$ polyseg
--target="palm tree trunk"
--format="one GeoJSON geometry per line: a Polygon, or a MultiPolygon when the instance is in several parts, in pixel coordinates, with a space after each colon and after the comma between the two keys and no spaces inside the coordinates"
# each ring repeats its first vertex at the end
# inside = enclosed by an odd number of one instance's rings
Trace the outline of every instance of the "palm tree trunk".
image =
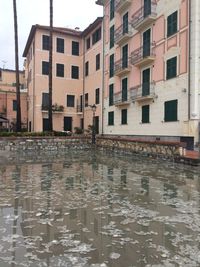
{"type": "Polygon", "coordinates": [[[49,120],[49,131],[53,131],[53,126],[52,109],[52,75],[53,51],[53,0],[50,0],[50,30],[49,47],[49,108],[48,112],[49,120]]]}
{"type": "Polygon", "coordinates": [[[16,130],[17,132],[21,132],[21,116],[20,91],[19,71],[19,67],[18,50],[18,30],[17,19],[17,15],[16,0],[13,0],[13,4],[14,18],[14,26],[15,44],[15,62],[16,80],[16,96],[17,104],[16,121],[16,130]]]}

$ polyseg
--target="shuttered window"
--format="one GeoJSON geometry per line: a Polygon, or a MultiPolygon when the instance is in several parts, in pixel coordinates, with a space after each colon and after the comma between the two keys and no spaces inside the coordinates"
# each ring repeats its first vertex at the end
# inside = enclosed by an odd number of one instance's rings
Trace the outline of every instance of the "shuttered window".
{"type": "Polygon", "coordinates": [[[142,107],[142,123],[149,123],[149,112],[150,108],[149,105],[145,105],[143,106],[142,107]]]}
{"type": "Polygon", "coordinates": [[[170,101],[166,101],[164,104],[164,121],[166,122],[173,121],[177,121],[177,114],[178,100],[172,100],[170,101]]]}

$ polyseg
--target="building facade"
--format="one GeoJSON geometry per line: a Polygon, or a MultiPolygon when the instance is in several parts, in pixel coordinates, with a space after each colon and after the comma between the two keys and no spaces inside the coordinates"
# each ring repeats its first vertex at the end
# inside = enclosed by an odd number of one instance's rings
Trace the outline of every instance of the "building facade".
{"type": "Polygon", "coordinates": [[[104,98],[103,109],[103,133],[109,135],[127,135],[156,140],[179,140],[187,143],[188,148],[192,148],[199,141],[200,101],[199,71],[200,65],[200,33],[198,20],[200,13],[200,5],[198,0],[140,0],[136,1],[128,0],[99,0],[95,2],[104,7],[104,13],[103,50],[105,55],[103,92],[104,98]]]}
{"type": "MultiPolygon", "coordinates": [[[[17,108],[16,91],[16,73],[14,70],[6,69],[0,69],[0,130],[14,130],[16,122],[16,112],[17,108]]],[[[20,87],[20,92],[21,110],[21,114],[22,128],[27,128],[27,93],[25,75],[24,71],[20,71],[19,73],[20,87]]]]}
{"type": "MultiPolygon", "coordinates": [[[[93,125],[93,112],[91,106],[95,104],[95,122],[96,132],[101,131],[101,92],[102,88],[101,77],[101,69],[100,65],[102,60],[102,41],[101,37],[102,33],[102,18],[98,18],[83,31],[54,27],[53,32],[53,94],[52,98],[53,102],[53,129],[57,131],[69,131],[74,132],[76,128],[87,129],[89,125],[93,125]]],[[[49,100],[48,85],[49,63],[49,26],[34,25],[31,29],[23,55],[26,59],[26,74],[28,86],[28,94],[29,100],[28,105],[29,131],[44,131],[48,130],[48,112],[49,100]]]]}

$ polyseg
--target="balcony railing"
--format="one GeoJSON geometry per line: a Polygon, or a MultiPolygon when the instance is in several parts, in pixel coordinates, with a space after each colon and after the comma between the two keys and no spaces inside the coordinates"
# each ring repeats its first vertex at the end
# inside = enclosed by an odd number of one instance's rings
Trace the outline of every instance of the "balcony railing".
{"type": "Polygon", "coordinates": [[[147,82],[135,87],[132,87],[130,90],[130,97],[132,101],[140,101],[149,100],[147,99],[151,100],[155,98],[156,98],[155,91],[155,82],[150,83],[147,82]]]}
{"type": "Polygon", "coordinates": [[[77,113],[82,113],[83,111],[83,105],[77,105],[77,113]]]}
{"type": "Polygon", "coordinates": [[[116,0],[115,5],[115,10],[120,13],[121,13],[125,10],[129,8],[128,7],[131,5],[132,1],[133,0],[116,0]]]}
{"type": "Polygon", "coordinates": [[[127,42],[128,39],[131,38],[133,31],[132,32],[132,27],[130,23],[126,24],[123,24],[118,28],[115,30],[115,43],[121,45],[123,43],[127,42]]]}
{"type": "Polygon", "coordinates": [[[121,58],[121,59],[115,62],[114,70],[114,74],[118,76],[119,76],[129,73],[131,70],[130,59],[128,58],[121,58]]]}
{"type": "Polygon", "coordinates": [[[146,46],[142,46],[135,50],[131,53],[131,64],[136,66],[139,67],[143,66],[143,65],[152,63],[155,59],[155,43],[151,43],[153,44],[146,46]]]}
{"type": "MultiPolygon", "coordinates": [[[[64,110],[64,106],[63,105],[53,104],[52,107],[52,111],[55,112],[63,112],[64,110]]],[[[48,111],[49,107],[48,105],[42,105],[41,108],[42,111],[48,111]]]]}
{"type": "Polygon", "coordinates": [[[146,27],[154,21],[156,21],[155,20],[157,16],[156,10],[157,6],[157,4],[155,0],[152,0],[149,6],[147,5],[142,6],[139,10],[134,13],[132,17],[132,21],[131,23],[134,28],[138,30],[141,30],[142,28],[146,27]]]}
{"type": "Polygon", "coordinates": [[[129,92],[125,90],[124,92],[123,90],[114,94],[114,105],[119,106],[126,105],[130,104],[130,99],[128,93],[129,92]]]}

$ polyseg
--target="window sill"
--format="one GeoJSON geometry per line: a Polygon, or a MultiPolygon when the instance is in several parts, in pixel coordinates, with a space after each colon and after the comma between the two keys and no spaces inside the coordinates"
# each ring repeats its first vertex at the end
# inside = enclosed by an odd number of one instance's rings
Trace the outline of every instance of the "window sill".
{"type": "Polygon", "coordinates": [[[179,122],[179,120],[167,121],[163,120],[162,123],[172,123],[179,122]]]}

